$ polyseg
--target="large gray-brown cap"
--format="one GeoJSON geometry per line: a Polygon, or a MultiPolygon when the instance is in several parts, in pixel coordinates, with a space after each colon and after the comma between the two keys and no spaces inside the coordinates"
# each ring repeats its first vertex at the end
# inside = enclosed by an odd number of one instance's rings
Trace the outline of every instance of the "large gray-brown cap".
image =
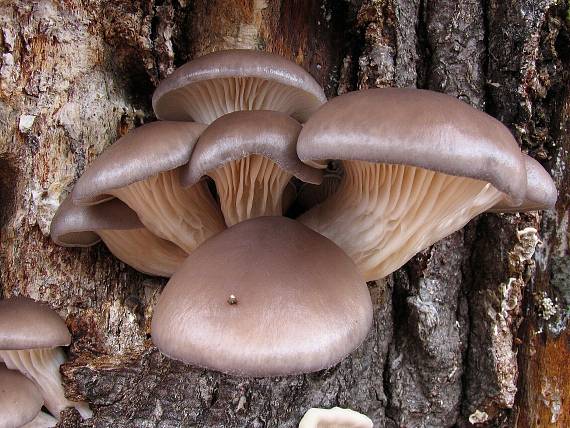
{"type": "Polygon", "coordinates": [[[0,350],[18,350],[42,348],[51,348],[70,345],[71,337],[66,325],[59,315],[47,305],[25,297],[15,297],[0,301],[0,350]]]}
{"type": "Polygon", "coordinates": [[[272,111],[241,111],[225,115],[214,121],[203,133],[198,140],[187,168],[182,175],[182,185],[192,185],[196,183],[205,175],[231,161],[238,160],[254,154],[263,156],[273,161],[283,170],[305,182],[319,184],[322,180],[322,171],[311,167],[300,161],[296,153],[297,138],[302,128],[298,122],[285,114],[272,111]]]}
{"type": "Polygon", "coordinates": [[[281,111],[303,122],[326,100],[323,90],[307,71],[294,63],[280,56],[264,52],[248,50],[228,50],[209,54],[191,61],[176,70],[158,86],[153,96],[153,108],[158,118],[165,120],[192,120],[203,123],[208,123],[225,114],[239,110],[268,110],[281,111]]]}
{"type": "Polygon", "coordinates": [[[293,220],[283,217],[259,217],[235,225],[205,243],[192,254],[170,280],[161,296],[153,316],[152,327],[153,341],[163,353],[178,360],[227,373],[248,376],[271,376],[310,372],[333,366],[362,343],[370,327],[372,320],[372,304],[366,284],[348,257],[330,241],[293,220]]]}
{"type": "Polygon", "coordinates": [[[194,123],[172,122],[153,122],[132,130],[107,149],[93,162],[89,166],[78,181],[73,190],[73,199],[75,203],[84,204],[93,204],[113,198],[110,192],[156,175],[162,172],[172,170],[188,162],[190,155],[199,136],[205,130],[205,125],[194,123]]]}
{"type": "Polygon", "coordinates": [[[144,227],[138,218],[137,214],[125,204],[116,198],[93,206],[75,206],[69,195],[60,205],[51,223],[50,234],[53,241],[59,245],[67,247],[88,247],[94,245],[102,239],[96,232],[102,230],[125,230],[138,229],[144,227]]]}
{"type": "Polygon", "coordinates": [[[0,428],[9,428],[20,427],[32,421],[40,412],[44,402],[39,390],[33,382],[17,371],[10,370],[0,363],[0,428]]]}
{"type": "Polygon", "coordinates": [[[527,155],[524,155],[525,165],[526,165],[527,185],[525,196],[521,205],[515,204],[507,197],[488,211],[495,212],[520,212],[525,211],[550,209],[554,207],[557,199],[557,190],[551,177],[538,161],[527,155]]]}
{"type": "Polygon", "coordinates": [[[450,96],[435,92],[415,89],[385,88],[348,93],[329,101],[308,121],[300,135],[297,148],[300,159],[304,161],[330,159],[353,160],[409,165],[456,176],[467,177],[488,182],[513,199],[514,203],[522,201],[526,191],[526,172],[524,158],[513,136],[505,126],[492,117],[450,96]]]}

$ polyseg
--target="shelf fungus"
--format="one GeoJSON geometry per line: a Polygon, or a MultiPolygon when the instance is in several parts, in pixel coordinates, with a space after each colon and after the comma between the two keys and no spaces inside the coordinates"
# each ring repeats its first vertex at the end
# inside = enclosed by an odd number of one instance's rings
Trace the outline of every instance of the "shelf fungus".
{"type": "Polygon", "coordinates": [[[17,370],[34,382],[40,392],[46,407],[52,415],[58,418],[62,410],[69,407],[75,407],[83,418],[90,418],[92,413],[86,403],[69,401],[65,396],[59,369],[60,365],[66,361],[66,357],[61,347],[70,345],[71,337],[65,324],[58,314],[51,310],[48,306],[24,297],[15,297],[7,300],[0,300],[0,359],[10,370],[17,370]]]}
{"type": "Polygon", "coordinates": [[[305,125],[299,136],[297,148],[300,159],[306,161],[342,160],[345,175],[336,192],[323,202],[300,216],[297,220],[335,242],[353,259],[366,280],[374,280],[385,276],[397,269],[418,252],[462,227],[472,218],[495,207],[508,206],[508,210],[549,207],[556,199],[550,177],[545,173],[538,173],[536,163],[527,163],[516,142],[507,128],[495,119],[450,96],[423,90],[393,89],[373,89],[340,96],[324,105],[305,125]],[[527,172],[533,172],[533,180],[546,182],[527,186],[527,172]]]}
{"type": "Polygon", "coordinates": [[[285,113],[304,123],[314,111],[326,101],[324,91],[309,73],[296,64],[280,56],[268,53],[249,50],[227,50],[206,55],[189,62],[176,70],[158,86],[153,96],[153,107],[157,117],[163,120],[188,120],[208,124],[228,113],[243,110],[269,110],[285,113]]]}
{"type": "Polygon", "coordinates": [[[296,150],[297,138],[302,126],[298,122],[283,113],[268,111],[240,111],[225,115],[213,122],[200,137],[187,167],[183,173],[182,180],[183,184],[193,186],[201,180],[204,175],[208,175],[214,180],[219,197],[222,211],[227,225],[231,226],[244,220],[260,216],[283,215],[282,203],[284,192],[292,176],[306,182],[318,184],[322,179],[322,170],[311,167],[301,162],[297,156],[296,150]]]}
{"type": "Polygon", "coordinates": [[[151,275],[170,277],[187,257],[187,253],[175,244],[171,242],[160,238],[148,231],[140,221],[136,213],[120,200],[114,199],[90,206],[78,206],[73,204],[69,195],[60,206],[52,221],[50,233],[54,242],[64,247],[88,247],[96,244],[102,240],[113,254],[120,260],[141,272],[151,275]]]}
{"type": "Polygon", "coordinates": [[[57,420],[48,414],[41,411],[44,401],[40,392],[33,382],[17,371],[7,369],[5,365],[0,362],[0,428],[11,428],[15,427],[34,428],[56,427],[57,420]]]}
{"type": "Polygon", "coordinates": [[[199,366],[241,376],[276,376],[311,372],[331,367],[359,346],[366,336],[372,321],[372,303],[366,284],[348,256],[332,242],[292,219],[276,216],[256,218],[239,223],[209,240],[191,254],[169,281],[159,300],[152,321],[152,339],[159,349],[170,357],[199,366]],[[237,304],[231,304],[227,298],[233,294],[237,304]]]}
{"type": "Polygon", "coordinates": [[[174,122],[154,122],[135,129],[119,140],[100,155],[87,169],[75,186],[72,192],[73,202],[77,205],[92,205],[116,197],[124,202],[137,213],[140,220],[150,232],[163,239],[171,241],[188,253],[192,251],[209,238],[225,228],[221,213],[205,182],[200,181],[189,187],[183,188],[180,183],[180,168],[189,161],[191,153],[198,138],[206,126],[194,123],[174,122]]]}

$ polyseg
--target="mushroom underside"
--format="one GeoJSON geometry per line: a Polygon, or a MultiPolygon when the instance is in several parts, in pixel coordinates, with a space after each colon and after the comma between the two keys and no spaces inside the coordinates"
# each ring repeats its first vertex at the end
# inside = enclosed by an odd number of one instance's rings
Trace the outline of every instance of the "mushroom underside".
{"type": "Polygon", "coordinates": [[[463,227],[469,220],[490,208],[503,198],[504,194],[493,187],[490,183],[470,178],[453,176],[417,167],[357,161],[344,161],[345,176],[337,192],[324,202],[300,216],[299,221],[333,241],[351,257],[367,281],[384,277],[403,265],[415,254],[463,227]]]}
{"type": "Polygon", "coordinates": [[[273,161],[261,155],[251,155],[240,159],[228,162],[208,174],[215,182],[220,201],[221,209],[226,223],[228,227],[248,219],[263,216],[278,216],[283,214],[283,193],[292,175],[282,169],[273,161]]]}
{"type": "Polygon", "coordinates": [[[35,383],[44,398],[46,408],[57,418],[58,418],[61,411],[68,407],[75,407],[79,412],[83,418],[90,418],[92,413],[87,404],[82,402],[73,402],[68,400],[65,396],[62,385],[62,381],[59,369],[60,365],[65,362],[66,358],[61,348],[39,348],[28,350],[0,350],[0,357],[9,369],[19,371],[35,383]]]}
{"type": "Polygon", "coordinates": [[[128,265],[141,272],[148,274],[166,277],[170,277],[182,263],[188,254],[178,246],[169,241],[160,238],[154,235],[145,228],[137,228],[139,229],[121,230],[101,230],[97,231],[98,234],[109,249],[116,257],[128,265]]]}
{"type": "Polygon", "coordinates": [[[216,119],[224,115],[235,111],[252,110],[267,110],[283,112],[301,121],[306,121],[315,107],[316,98],[303,90],[274,81],[262,79],[255,77],[228,77],[195,82],[164,95],[159,103],[162,116],[190,119],[200,123],[210,124],[216,119]]]}
{"type": "Polygon", "coordinates": [[[164,172],[144,180],[133,183],[127,186],[109,191],[114,196],[120,199],[136,212],[143,224],[154,234],[159,237],[174,243],[188,253],[192,252],[196,248],[203,242],[225,228],[222,216],[205,182],[200,182],[185,189],[180,185],[179,174],[180,169],[164,172]]]}

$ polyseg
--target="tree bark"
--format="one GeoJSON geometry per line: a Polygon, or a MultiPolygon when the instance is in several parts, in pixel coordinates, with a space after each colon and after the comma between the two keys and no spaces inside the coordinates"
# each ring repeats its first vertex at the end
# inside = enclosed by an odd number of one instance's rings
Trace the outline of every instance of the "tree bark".
{"type": "Polygon", "coordinates": [[[65,411],[61,426],[130,427],[295,427],[307,408],[341,406],[364,412],[380,427],[443,427],[479,425],[493,427],[570,426],[570,334],[567,328],[570,297],[569,215],[570,197],[570,5],[563,0],[267,0],[126,0],[121,2],[68,0],[0,1],[0,225],[0,263],[1,297],[23,294],[47,302],[65,318],[73,336],[68,362],[61,368],[69,398],[89,401],[95,418],[82,422],[74,411],[65,411]],[[57,247],[48,237],[49,225],[57,207],[91,160],[132,127],[154,120],[150,100],[155,85],[178,66],[200,54],[231,47],[274,51],[301,64],[323,85],[329,97],[352,90],[388,86],[410,86],[446,92],[498,118],[510,128],[524,150],[541,162],[551,172],[560,194],[555,211],[513,215],[484,215],[419,255],[390,277],[369,284],[376,319],[366,342],[336,367],[309,375],[267,379],[238,378],[191,367],[162,356],[150,342],[151,311],[166,281],[138,273],[115,259],[102,245],[83,250],[57,247]]]}

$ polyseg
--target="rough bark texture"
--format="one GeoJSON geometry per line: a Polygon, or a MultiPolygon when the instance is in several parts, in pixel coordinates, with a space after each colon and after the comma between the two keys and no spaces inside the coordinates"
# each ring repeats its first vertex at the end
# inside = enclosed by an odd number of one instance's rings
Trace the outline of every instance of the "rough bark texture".
{"type": "Polygon", "coordinates": [[[48,302],[66,318],[74,339],[69,362],[62,367],[68,397],[88,400],[95,412],[94,419],[82,423],[73,410],[65,413],[61,426],[166,427],[189,426],[242,427],[294,427],[308,407],[347,406],[369,415],[377,426],[436,427],[467,426],[570,426],[570,334],[566,328],[570,297],[569,217],[570,197],[570,11],[566,0],[294,0],[290,1],[262,0],[131,0],[119,2],[66,0],[0,1],[0,152],[1,296],[23,294],[48,302]],[[414,86],[446,92],[494,115],[510,127],[524,149],[550,170],[560,192],[556,211],[518,215],[485,215],[421,254],[389,278],[370,285],[375,311],[375,325],[364,345],[335,368],[310,375],[273,379],[242,379],[194,368],[165,358],[148,341],[153,306],[165,282],[138,273],[117,261],[103,246],[84,250],[57,248],[47,236],[54,210],[89,162],[130,128],[153,120],[150,98],[156,83],[177,66],[198,55],[230,46],[275,51],[303,65],[326,88],[327,96],[377,86],[414,86]]]}

